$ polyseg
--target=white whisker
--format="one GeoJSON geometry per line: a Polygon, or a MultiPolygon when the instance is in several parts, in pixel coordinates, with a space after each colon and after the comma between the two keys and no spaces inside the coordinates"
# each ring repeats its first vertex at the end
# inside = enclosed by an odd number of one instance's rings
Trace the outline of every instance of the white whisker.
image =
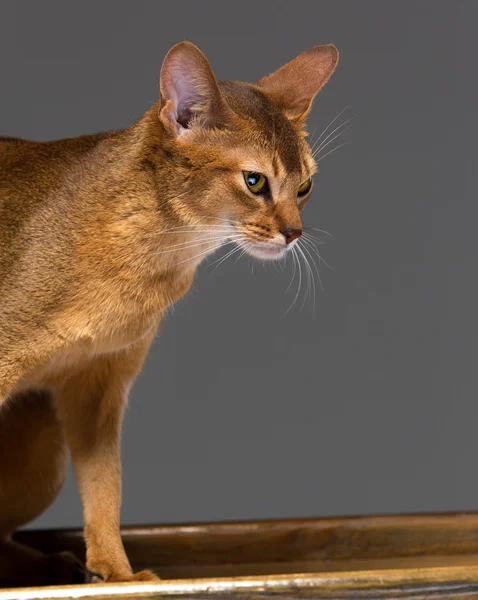
{"type": "MultiPolygon", "coordinates": [[[[338,126],[323,139],[321,143],[314,152],[315,153],[312,154],[317,155],[320,151],[323,148],[327,145],[326,143],[329,138],[336,132],[349,123],[354,119],[351,117],[342,123],[338,126]]],[[[347,127],[347,128],[340,132],[336,137],[337,137],[349,129],[351,127],[347,127]]]]}
{"type": "Polygon", "coordinates": [[[311,244],[310,247],[317,256],[319,258],[319,262],[323,262],[328,268],[335,272],[335,269],[328,264],[323,258],[320,254],[316,246],[314,245],[310,242],[308,243],[311,244]]]}
{"type": "Polygon", "coordinates": [[[323,136],[333,124],[349,107],[350,106],[346,106],[327,126],[322,132],[314,144],[312,151],[316,146],[323,136]]]}
{"type": "Polygon", "coordinates": [[[202,217],[206,219],[217,220],[224,222],[231,223],[241,223],[240,221],[229,218],[221,217],[215,217],[212,216],[208,217],[202,217]]]}
{"type": "Polygon", "coordinates": [[[307,286],[305,295],[302,304],[302,308],[303,308],[307,299],[308,295],[312,295],[312,284],[314,285],[313,292],[313,307],[315,307],[315,283],[312,275],[312,271],[308,261],[302,249],[298,243],[297,245],[297,249],[301,254],[304,260],[305,264],[307,268],[307,286]],[[311,281],[312,278],[312,283],[311,281]]]}
{"type": "Polygon", "coordinates": [[[319,245],[325,244],[325,241],[322,239],[316,236],[310,234],[305,231],[303,231],[302,236],[303,238],[308,239],[314,243],[315,244],[321,244],[319,245]]]}
{"type": "Polygon", "coordinates": [[[228,228],[227,230],[224,226],[215,225],[211,226],[207,226],[205,229],[204,227],[200,229],[196,227],[192,227],[188,228],[184,226],[173,228],[152,233],[150,237],[156,237],[165,234],[172,234],[189,233],[187,234],[212,232],[219,233],[223,232],[225,233],[229,233],[234,231],[234,229],[228,228]]]}
{"type": "Polygon", "coordinates": [[[331,150],[321,157],[317,158],[317,162],[321,161],[327,156],[336,150],[347,144],[347,142],[345,142],[343,143],[331,150]]]}
{"type": "Polygon", "coordinates": [[[317,274],[320,287],[323,291],[323,286],[320,274],[319,269],[309,248],[306,240],[303,240],[304,244],[303,248],[307,253],[309,256],[317,274]]]}
{"type": "MultiPolygon", "coordinates": [[[[215,238],[222,237],[226,238],[230,236],[232,232],[216,231],[210,231],[206,232],[199,232],[199,235],[195,235],[186,239],[182,242],[177,242],[179,243],[174,245],[186,244],[191,242],[193,243],[197,241],[204,240],[210,238],[215,238]]],[[[241,234],[235,233],[232,235],[239,235],[241,234]]],[[[192,232],[185,232],[189,234],[192,232]]],[[[166,247],[172,247],[171,245],[166,247]]],[[[171,238],[168,239],[171,240],[171,238]]]]}
{"type": "Polygon", "coordinates": [[[194,256],[178,262],[170,266],[174,266],[173,267],[183,263],[186,262],[193,260],[205,254],[210,253],[214,250],[215,250],[222,246],[227,244],[232,243],[232,241],[228,241],[214,249],[210,248],[204,251],[199,253],[194,256]]]}
{"type": "Polygon", "coordinates": [[[241,250],[241,246],[236,246],[236,247],[229,251],[226,255],[222,257],[218,260],[214,261],[210,266],[215,265],[213,264],[218,263],[213,270],[210,275],[212,275],[214,272],[228,257],[241,250]]]}
{"type": "Polygon", "coordinates": [[[243,245],[243,249],[241,253],[236,259],[235,263],[237,263],[240,259],[247,251],[252,245],[252,243],[248,242],[247,242],[243,245]]]}
{"type": "Polygon", "coordinates": [[[340,132],[331,139],[326,143],[322,145],[321,146],[314,154],[314,158],[324,149],[335,140],[343,134],[350,129],[351,126],[350,126],[340,132]]]}
{"type": "Polygon", "coordinates": [[[299,279],[298,286],[296,294],[292,303],[288,309],[281,318],[285,317],[295,304],[299,296],[301,287],[302,279],[302,271],[299,258],[296,252],[296,247],[293,247],[292,250],[293,255],[297,262],[297,266],[299,271],[299,279]]]}
{"type": "Polygon", "coordinates": [[[306,227],[305,230],[308,231],[308,230],[317,231],[321,233],[323,233],[331,237],[333,237],[332,234],[325,230],[311,227],[306,227]]]}
{"type": "MultiPolygon", "coordinates": [[[[317,127],[315,127],[312,133],[313,134],[310,134],[310,146],[313,142],[314,146],[316,141],[314,138],[315,138],[315,134],[317,130],[317,127]]],[[[309,133],[308,136],[306,137],[309,137],[309,133]]]]}
{"type": "MultiPolygon", "coordinates": [[[[287,293],[291,286],[294,280],[296,271],[296,265],[294,253],[292,253],[293,261],[292,260],[293,267],[293,271],[291,280],[288,286],[285,291],[285,295],[287,293]]],[[[284,259],[285,261],[285,256],[284,259]]],[[[293,248],[292,249],[293,251],[293,248]]]]}
{"type": "MultiPolygon", "coordinates": [[[[306,287],[302,301],[301,306],[301,310],[303,309],[307,300],[307,299],[311,293],[310,290],[310,275],[304,258],[304,266],[304,267],[306,279],[306,287]]],[[[297,251],[304,257],[304,255],[299,246],[297,246],[297,251]]]]}
{"type": "Polygon", "coordinates": [[[204,245],[206,243],[210,243],[218,241],[226,241],[228,238],[232,241],[241,237],[243,237],[239,235],[230,238],[224,237],[216,237],[204,238],[199,240],[197,239],[168,247],[162,251],[152,253],[151,255],[157,255],[177,251],[186,250],[190,248],[204,245]]]}

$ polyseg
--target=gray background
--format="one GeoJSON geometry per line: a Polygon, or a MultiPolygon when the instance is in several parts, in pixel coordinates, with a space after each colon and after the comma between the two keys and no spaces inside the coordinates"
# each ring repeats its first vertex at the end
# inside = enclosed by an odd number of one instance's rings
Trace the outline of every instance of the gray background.
{"type": "MultiPolygon", "coordinates": [[[[193,290],[167,319],[132,394],[124,431],[124,523],[169,522],[478,509],[477,356],[478,263],[476,146],[478,84],[476,74],[478,1],[356,1],[129,2],[1,1],[0,6],[1,134],[50,139],[129,126],[157,99],[159,67],[168,48],[184,38],[196,42],[208,56],[219,79],[256,80],[308,48],[321,43],[335,43],[341,52],[341,65],[314,105],[310,129],[319,132],[346,106],[351,106],[336,124],[352,115],[354,127],[337,140],[349,143],[323,161],[316,191],[305,212],[306,224],[334,234],[320,250],[335,272],[321,266],[324,289],[318,293],[315,317],[310,302],[298,302],[285,318],[280,318],[293,299],[297,282],[285,293],[292,274],[291,265],[283,273],[245,259],[225,261],[217,270],[202,265],[193,290]]],[[[72,476],[56,503],[34,526],[75,526],[81,524],[81,511],[72,476]]]]}

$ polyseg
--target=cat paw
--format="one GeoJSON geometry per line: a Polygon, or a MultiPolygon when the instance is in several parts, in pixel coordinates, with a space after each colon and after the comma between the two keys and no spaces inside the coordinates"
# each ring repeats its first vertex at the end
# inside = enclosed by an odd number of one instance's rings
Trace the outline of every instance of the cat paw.
{"type": "Polygon", "coordinates": [[[90,572],[90,582],[95,583],[105,583],[128,582],[140,582],[157,583],[161,581],[159,577],[149,570],[145,570],[132,574],[113,574],[105,579],[101,575],[96,573],[90,572]]]}
{"type": "Polygon", "coordinates": [[[126,578],[118,577],[113,575],[108,581],[120,582],[121,581],[132,581],[142,582],[157,583],[161,581],[159,577],[149,570],[144,570],[131,575],[126,578]]]}
{"type": "Polygon", "coordinates": [[[48,572],[48,578],[47,585],[53,585],[78,584],[90,582],[89,575],[85,565],[81,562],[70,552],[65,551],[47,556],[48,572]]]}

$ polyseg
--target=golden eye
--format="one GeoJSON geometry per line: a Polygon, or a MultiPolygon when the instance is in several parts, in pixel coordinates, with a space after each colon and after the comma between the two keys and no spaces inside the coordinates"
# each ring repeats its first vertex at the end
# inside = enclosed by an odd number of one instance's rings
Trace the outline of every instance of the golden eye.
{"type": "Polygon", "coordinates": [[[267,189],[267,179],[264,175],[255,172],[243,171],[244,179],[247,186],[252,193],[257,194],[264,193],[267,189]]]}
{"type": "Polygon", "coordinates": [[[299,188],[298,191],[298,196],[303,196],[307,194],[310,190],[312,185],[312,180],[310,177],[309,179],[302,183],[299,188]]]}

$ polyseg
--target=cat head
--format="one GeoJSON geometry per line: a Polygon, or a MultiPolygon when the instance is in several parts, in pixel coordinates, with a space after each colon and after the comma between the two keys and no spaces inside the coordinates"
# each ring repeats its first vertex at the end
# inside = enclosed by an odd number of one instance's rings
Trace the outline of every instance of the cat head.
{"type": "Polygon", "coordinates": [[[302,232],[301,213],[313,189],[313,176],[318,169],[306,138],[305,123],[315,96],[331,76],[338,62],[338,51],[333,45],[317,46],[305,52],[254,84],[235,81],[217,81],[206,57],[193,43],[183,42],[169,50],[161,69],[158,117],[162,133],[162,155],[168,169],[167,181],[158,182],[176,214],[188,225],[208,226],[210,231],[236,242],[250,254],[265,259],[279,258],[292,247],[302,232]]]}

